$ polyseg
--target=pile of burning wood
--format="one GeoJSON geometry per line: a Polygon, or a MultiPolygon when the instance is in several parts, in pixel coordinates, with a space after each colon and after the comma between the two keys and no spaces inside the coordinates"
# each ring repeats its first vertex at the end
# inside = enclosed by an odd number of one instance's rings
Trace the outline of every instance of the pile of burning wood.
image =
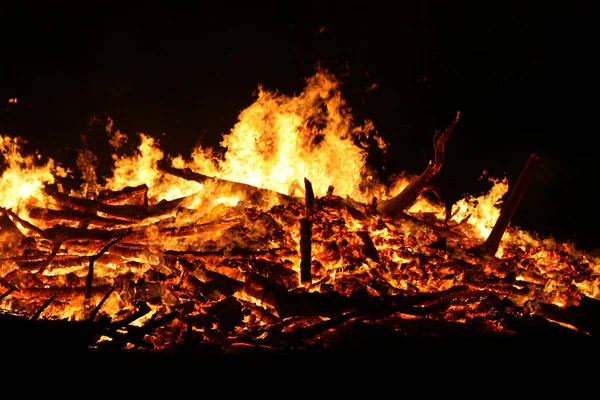
{"type": "Polygon", "coordinates": [[[200,174],[189,169],[159,165],[164,174],[219,187],[219,192],[243,197],[235,204],[220,203],[201,216],[190,204],[191,195],[149,205],[147,184],[115,191],[105,190],[94,199],[67,195],[55,185],[47,185],[44,192],[54,201],[52,208],[28,207],[28,220],[7,208],[1,208],[2,259],[0,332],[36,332],[66,346],[103,349],[161,349],[207,345],[218,351],[233,351],[250,348],[304,349],[316,346],[340,348],[365,332],[402,337],[473,335],[512,336],[530,332],[532,327],[578,335],[596,335],[598,302],[585,294],[598,277],[588,256],[563,244],[529,246],[504,244],[502,257],[494,257],[538,159],[532,156],[506,202],[491,234],[483,244],[471,236],[468,224],[456,224],[422,213],[407,212],[442,166],[445,144],[459,118],[435,137],[435,157],[422,174],[392,199],[365,204],[337,196],[332,186],[323,197],[315,197],[310,180],[291,188],[287,194],[200,174]]]}
{"type": "MultiPolygon", "coordinates": [[[[466,202],[449,206],[442,202],[430,182],[443,165],[445,145],[456,126],[459,116],[443,131],[434,135],[434,157],[422,174],[394,189],[358,191],[372,176],[365,173],[366,143],[375,143],[381,150],[386,146],[369,124],[354,125],[333,76],[319,70],[299,96],[287,97],[260,90],[256,102],[241,113],[239,122],[221,144],[227,151],[223,159],[195,149],[190,162],[179,158],[167,162],[153,140],[143,134],[138,154],[131,158],[114,157],[113,176],[98,184],[93,153],[82,151],[76,161],[84,184],[75,191],[59,179],[70,173],[55,162],[23,155],[17,140],[0,136],[0,151],[6,164],[0,178],[0,342],[13,346],[48,348],[113,350],[128,349],[234,352],[251,349],[294,350],[353,346],[363,338],[391,338],[478,335],[498,337],[545,333],[592,336],[598,333],[600,286],[598,257],[575,249],[573,245],[538,238],[509,224],[539,160],[532,155],[500,211],[497,202],[509,188],[476,205],[466,202]],[[432,193],[438,200],[428,200],[424,193],[432,193]],[[483,204],[491,214],[480,213],[483,204]]],[[[116,152],[127,139],[109,121],[105,129],[116,152]]]]}

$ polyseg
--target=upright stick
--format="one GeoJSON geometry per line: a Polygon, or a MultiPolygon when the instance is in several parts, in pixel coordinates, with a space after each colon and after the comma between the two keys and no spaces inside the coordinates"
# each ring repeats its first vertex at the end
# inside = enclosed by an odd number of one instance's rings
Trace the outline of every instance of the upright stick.
{"type": "Polygon", "coordinates": [[[522,198],[534,175],[536,169],[539,164],[539,158],[536,154],[531,154],[514,187],[506,203],[501,211],[500,215],[492,231],[481,249],[483,255],[494,256],[499,248],[500,242],[522,198]]]}

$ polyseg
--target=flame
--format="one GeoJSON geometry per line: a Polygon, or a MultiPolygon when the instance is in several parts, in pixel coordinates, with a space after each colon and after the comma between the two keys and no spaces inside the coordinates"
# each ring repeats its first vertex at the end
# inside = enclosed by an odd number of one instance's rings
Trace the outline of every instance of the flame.
{"type": "Polygon", "coordinates": [[[68,171],[60,167],[51,158],[44,163],[38,154],[23,155],[23,146],[26,142],[18,138],[11,138],[7,136],[0,136],[0,151],[4,160],[5,168],[0,178],[0,207],[11,209],[16,212],[25,212],[24,206],[30,204],[44,206],[48,204],[48,199],[44,192],[45,185],[55,183],[56,178],[66,177],[68,171]]]}
{"type": "Polygon", "coordinates": [[[359,124],[355,123],[340,90],[340,82],[330,73],[320,70],[307,81],[305,89],[297,96],[287,96],[259,87],[256,102],[241,112],[238,122],[230,132],[224,136],[221,146],[226,149],[223,160],[215,162],[213,153],[200,147],[194,149],[189,167],[202,173],[273,190],[282,193],[287,193],[294,182],[302,182],[304,178],[311,180],[316,195],[324,195],[330,185],[334,185],[336,193],[341,196],[349,196],[360,201],[368,201],[371,194],[362,187],[371,180],[375,180],[375,176],[366,165],[370,137],[378,148],[385,149],[386,145],[382,138],[375,132],[373,124],[369,121],[359,124]]]}

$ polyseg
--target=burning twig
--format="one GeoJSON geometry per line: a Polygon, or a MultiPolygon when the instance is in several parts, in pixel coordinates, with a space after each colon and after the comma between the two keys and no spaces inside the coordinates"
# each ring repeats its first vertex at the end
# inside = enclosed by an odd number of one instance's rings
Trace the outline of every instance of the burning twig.
{"type": "Polygon", "coordinates": [[[40,236],[43,235],[43,230],[39,228],[27,221],[21,218],[11,210],[1,207],[0,208],[0,212],[1,212],[8,217],[17,221],[24,227],[29,230],[34,232],[40,235],[40,236]]]}
{"type": "Polygon", "coordinates": [[[445,144],[454,130],[461,112],[457,112],[456,116],[452,123],[442,132],[437,132],[434,136],[434,149],[435,151],[434,160],[429,162],[428,166],[418,178],[410,183],[402,192],[393,198],[383,203],[380,207],[380,212],[389,217],[397,217],[404,211],[414,204],[420,194],[425,190],[429,189],[428,185],[430,180],[436,175],[443,166],[445,149],[445,144]]]}
{"type": "Polygon", "coordinates": [[[53,302],[56,296],[57,295],[54,295],[46,301],[30,319],[30,320],[34,321],[38,319],[46,308],[53,302]]]}
{"type": "Polygon", "coordinates": [[[114,291],[116,289],[116,285],[113,285],[111,288],[105,295],[94,309],[93,309],[88,318],[88,321],[93,321],[103,305],[110,296],[114,291]]]}
{"type": "Polygon", "coordinates": [[[35,207],[31,207],[29,210],[29,216],[34,219],[48,221],[61,221],[59,222],[72,221],[81,223],[85,222],[104,227],[108,227],[122,225],[131,225],[132,222],[128,220],[115,218],[107,218],[99,216],[93,213],[67,209],[59,210],[46,209],[35,207]]]}
{"type": "Polygon", "coordinates": [[[108,243],[95,255],[90,257],[89,262],[89,266],[86,284],[87,291],[86,292],[86,298],[90,298],[92,295],[92,288],[94,269],[94,262],[100,257],[107,251],[108,251],[110,247],[117,243],[127,235],[131,232],[131,228],[116,238],[112,240],[108,243]]]}
{"type": "Polygon", "coordinates": [[[40,276],[52,262],[58,253],[62,245],[62,242],[58,241],[54,242],[53,241],[53,245],[51,254],[49,255],[47,259],[42,262],[40,267],[36,273],[36,275],[40,276]]]}
{"type": "Polygon", "coordinates": [[[499,217],[492,231],[485,242],[482,247],[482,254],[489,256],[494,256],[498,250],[501,239],[509,225],[510,221],[534,175],[536,169],[539,163],[539,158],[536,154],[531,154],[514,187],[506,203],[502,209],[499,217]]]}
{"type": "Polygon", "coordinates": [[[0,301],[1,301],[5,298],[9,296],[15,289],[16,291],[16,287],[12,286],[14,287],[10,287],[6,292],[1,295],[0,296],[0,301]]]}

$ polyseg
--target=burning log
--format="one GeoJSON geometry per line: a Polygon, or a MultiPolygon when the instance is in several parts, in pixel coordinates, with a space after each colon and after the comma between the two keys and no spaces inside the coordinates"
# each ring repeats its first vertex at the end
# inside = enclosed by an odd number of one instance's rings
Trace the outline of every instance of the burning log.
{"type": "Polygon", "coordinates": [[[119,191],[105,190],[101,191],[97,196],[97,200],[110,205],[135,205],[148,206],[148,186],[144,184],[133,187],[126,187],[119,191]]]}
{"type": "Polygon", "coordinates": [[[173,214],[182,203],[187,200],[186,197],[168,201],[162,201],[157,204],[145,206],[135,205],[116,205],[106,204],[100,201],[70,196],[62,193],[50,186],[46,186],[46,192],[60,203],[72,208],[79,209],[85,212],[98,212],[132,222],[139,222],[148,218],[155,218],[173,214]]]}
{"type": "Polygon", "coordinates": [[[54,295],[44,303],[38,310],[30,319],[33,320],[37,320],[43,312],[54,300],[56,296],[57,295],[54,295]]]}
{"type": "Polygon", "coordinates": [[[223,179],[217,177],[213,177],[197,173],[188,168],[180,169],[172,167],[164,162],[158,164],[158,169],[165,173],[184,179],[201,183],[211,182],[217,184],[222,187],[228,187],[233,192],[240,192],[245,194],[248,198],[252,198],[256,196],[267,197],[275,196],[281,204],[298,202],[294,197],[270,190],[239,182],[231,181],[223,179]]]}
{"type": "Polygon", "coordinates": [[[35,207],[28,208],[30,218],[51,222],[65,222],[70,221],[82,223],[87,222],[102,227],[127,226],[131,225],[133,223],[129,220],[114,218],[107,218],[99,216],[93,213],[66,209],[60,210],[46,209],[35,207]]]}
{"type": "Polygon", "coordinates": [[[296,293],[290,292],[283,286],[276,284],[257,274],[251,274],[246,279],[243,289],[244,293],[274,308],[280,317],[284,318],[292,316],[330,316],[337,315],[345,311],[353,309],[358,306],[358,302],[335,292],[318,293],[300,292],[296,293]]]}
{"type": "Polygon", "coordinates": [[[437,132],[434,136],[434,144],[435,156],[433,161],[430,161],[428,165],[421,175],[413,181],[399,194],[393,198],[380,205],[380,212],[385,215],[392,218],[398,216],[414,204],[418,197],[424,190],[428,189],[428,185],[430,181],[439,171],[442,167],[444,162],[445,144],[454,130],[461,112],[457,112],[456,116],[452,123],[442,132],[437,132]]]}
{"type": "Polygon", "coordinates": [[[510,221],[534,175],[536,169],[539,163],[539,157],[533,154],[529,158],[516,183],[492,231],[481,249],[483,254],[489,256],[494,256],[498,250],[501,239],[509,225],[510,221]]]}

